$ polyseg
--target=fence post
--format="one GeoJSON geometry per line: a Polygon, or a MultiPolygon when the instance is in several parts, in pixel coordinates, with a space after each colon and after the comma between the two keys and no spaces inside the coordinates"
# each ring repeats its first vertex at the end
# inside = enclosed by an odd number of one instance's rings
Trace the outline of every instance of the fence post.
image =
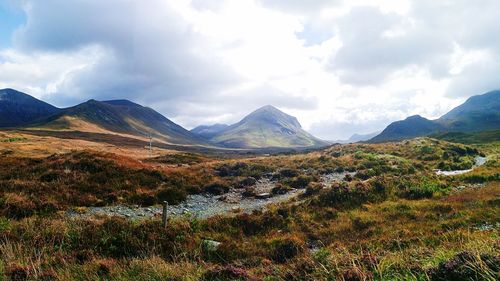
{"type": "Polygon", "coordinates": [[[168,220],[167,212],[168,208],[168,203],[167,201],[163,201],[162,205],[163,205],[162,222],[164,228],[167,228],[168,220]]]}

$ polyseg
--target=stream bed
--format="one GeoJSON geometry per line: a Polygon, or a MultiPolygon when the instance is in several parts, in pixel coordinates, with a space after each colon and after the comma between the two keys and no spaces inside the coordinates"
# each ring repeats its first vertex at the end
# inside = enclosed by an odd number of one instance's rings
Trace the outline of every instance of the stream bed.
{"type": "MultiPolygon", "coordinates": [[[[269,196],[260,198],[250,197],[244,197],[241,193],[245,190],[232,188],[228,193],[221,195],[201,194],[189,195],[185,201],[177,205],[170,205],[167,209],[167,213],[169,217],[189,216],[200,218],[206,218],[218,215],[234,215],[242,213],[250,213],[256,210],[265,210],[269,205],[288,201],[296,197],[305,192],[305,189],[292,189],[284,194],[271,194],[271,190],[276,186],[276,182],[266,178],[262,178],[254,186],[258,194],[269,194],[269,196]]],[[[115,216],[133,219],[148,219],[161,216],[162,212],[162,206],[157,206],[143,207],[135,205],[116,205],[112,206],[79,208],[77,210],[70,210],[65,213],[69,218],[88,218],[96,216],[115,216]]],[[[351,172],[344,172],[342,173],[334,173],[323,175],[321,180],[325,188],[330,188],[334,182],[344,181],[345,175],[355,175],[351,172]]]]}
{"type": "Polygon", "coordinates": [[[451,176],[463,174],[467,173],[471,171],[475,168],[484,165],[486,162],[486,157],[484,157],[478,156],[474,158],[475,162],[474,166],[470,169],[460,170],[444,171],[437,169],[439,170],[435,170],[436,174],[438,175],[451,176]]]}

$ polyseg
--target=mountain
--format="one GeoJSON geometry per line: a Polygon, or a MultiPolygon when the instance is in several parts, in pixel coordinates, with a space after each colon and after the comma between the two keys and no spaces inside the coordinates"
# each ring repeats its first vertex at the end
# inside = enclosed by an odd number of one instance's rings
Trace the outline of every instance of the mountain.
{"type": "Polygon", "coordinates": [[[405,120],[393,122],[387,127],[378,135],[372,138],[370,141],[377,142],[393,140],[399,140],[411,138],[428,135],[442,131],[445,131],[445,127],[436,122],[429,120],[418,115],[414,115],[407,118],[405,120]]]}
{"type": "Polygon", "coordinates": [[[24,93],[11,89],[2,89],[0,92],[0,127],[16,127],[26,125],[42,118],[45,118],[58,112],[59,112],[59,109],[51,105],[24,93]]]}
{"type": "Polygon", "coordinates": [[[499,129],[500,127],[500,90],[492,91],[485,94],[471,97],[461,105],[455,108],[437,120],[441,124],[447,127],[449,131],[474,132],[499,129]]]}
{"type": "Polygon", "coordinates": [[[354,134],[345,142],[348,143],[354,143],[363,141],[367,141],[376,136],[381,133],[380,132],[379,130],[379,132],[375,132],[367,134],[354,134]]]}
{"type": "Polygon", "coordinates": [[[498,90],[479,95],[470,97],[461,105],[452,110],[436,120],[429,120],[417,115],[409,117],[405,120],[393,122],[385,129],[381,133],[370,140],[372,142],[378,142],[399,140],[434,134],[441,134],[449,132],[480,132],[500,129],[500,91],[498,90]]]}
{"type": "Polygon", "coordinates": [[[106,133],[118,133],[144,137],[148,137],[150,133],[153,138],[169,143],[176,144],[206,144],[203,140],[182,127],[176,124],[151,108],[145,107],[127,100],[120,100],[102,101],[90,100],[76,106],[64,109],[59,113],[37,124],[36,128],[43,128],[57,130],[71,130],[106,133]]]}
{"type": "Polygon", "coordinates": [[[212,142],[222,146],[234,148],[267,148],[276,147],[283,148],[323,146],[329,144],[315,137],[303,130],[300,124],[296,118],[285,113],[272,106],[268,105],[258,109],[244,118],[239,122],[228,127],[223,130],[210,139],[212,142]]]}
{"type": "Polygon", "coordinates": [[[225,124],[215,124],[213,125],[201,125],[191,130],[190,131],[194,134],[202,138],[206,139],[210,139],[212,138],[223,131],[229,127],[229,125],[225,124]]]}

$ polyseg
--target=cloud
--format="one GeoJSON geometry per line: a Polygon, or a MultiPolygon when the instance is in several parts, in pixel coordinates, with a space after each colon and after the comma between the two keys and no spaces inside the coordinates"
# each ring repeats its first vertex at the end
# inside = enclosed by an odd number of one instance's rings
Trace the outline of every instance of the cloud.
{"type": "Polygon", "coordinates": [[[107,54],[84,69],[67,77],[57,90],[63,96],[70,95],[85,99],[129,98],[152,104],[158,100],[175,101],[181,96],[185,97],[211,94],[228,85],[239,82],[240,77],[215,56],[211,45],[203,35],[195,31],[191,23],[185,20],[175,6],[161,1],[151,1],[146,5],[141,5],[136,1],[81,1],[71,2],[59,0],[48,0],[43,3],[36,1],[29,1],[26,7],[29,23],[16,31],[14,43],[18,49],[27,53],[36,52],[57,53],[71,55],[91,46],[99,46],[107,54]]]}
{"type": "MultiPolygon", "coordinates": [[[[340,35],[343,45],[333,56],[328,65],[329,70],[337,73],[343,82],[356,85],[381,85],[395,72],[411,65],[418,65],[424,67],[437,67],[441,65],[442,55],[448,55],[453,49],[453,41],[418,21],[414,21],[404,16],[394,13],[383,13],[378,7],[356,7],[338,21],[340,35]]],[[[435,74],[443,72],[441,71],[430,71],[435,74]]]]}
{"type": "Polygon", "coordinates": [[[500,87],[497,77],[500,69],[500,37],[494,36],[500,28],[500,2],[494,0],[466,1],[404,0],[310,1],[258,0],[151,0],[146,2],[134,0],[72,0],[24,1],[10,1],[25,9],[27,22],[14,32],[12,43],[0,50],[0,86],[17,88],[60,106],[69,106],[92,98],[101,99],[127,98],[153,108],[186,127],[217,122],[233,123],[263,104],[272,104],[298,117],[302,125],[325,139],[347,138],[353,133],[367,133],[378,130],[392,121],[417,113],[429,118],[438,117],[470,96],[500,87]]]}
{"type": "Polygon", "coordinates": [[[467,98],[473,95],[485,93],[494,90],[500,89],[500,80],[498,75],[500,72],[500,64],[495,62],[500,61],[500,56],[497,54],[490,54],[485,56],[481,59],[465,67],[462,72],[454,76],[446,92],[446,96],[451,97],[467,98]]]}
{"type": "Polygon", "coordinates": [[[300,15],[309,14],[316,14],[321,12],[324,8],[335,6],[337,5],[342,1],[338,0],[310,0],[306,1],[298,0],[260,0],[260,4],[267,7],[290,13],[295,13],[300,15]]]}
{"type": "Polygon", "coordinates": [[[84,48],[66,53],[56,53],[34,52],[28,54],[14,50],[0,50],[0,73],[2,73],[0,80],[0,88],[4,88],[8,87],[17,89],[51,102],[59,106],[65,106],[69,102],[74,104],[75,99],[80,100],[78,93],[74,92],[70,95],[64,95],[58,94],[72,76],[77,76],[86,69],[91,68],[93,64],[99,61],[106,56],[106,51],[98,46],[89,46],[84,48]]]}

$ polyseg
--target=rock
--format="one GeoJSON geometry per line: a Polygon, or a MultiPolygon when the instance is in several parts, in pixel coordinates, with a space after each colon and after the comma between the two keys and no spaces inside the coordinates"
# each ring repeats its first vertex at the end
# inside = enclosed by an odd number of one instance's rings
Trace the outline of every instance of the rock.
{"type": "Polygon", "coordinates": [[[269,193],[258,193],[260,194],[256,194],[255,197],[257,199],[267,199],[273,196],[269,193]]]}
{"type": "Polygon", "coordinates": [[[213,252],[217,251],[217,250],[222,243],[217,241],[208,239],[204,239],[203,241],[202,239],[202,249],[207,252],[213,252]]]}
{"type": "Polygon", "coordinates": [[[268,178],[269,179],[274,177],[275,173],[271,172],[267,173],[266,172],[263,176],[264,178],[268,178]]]}

